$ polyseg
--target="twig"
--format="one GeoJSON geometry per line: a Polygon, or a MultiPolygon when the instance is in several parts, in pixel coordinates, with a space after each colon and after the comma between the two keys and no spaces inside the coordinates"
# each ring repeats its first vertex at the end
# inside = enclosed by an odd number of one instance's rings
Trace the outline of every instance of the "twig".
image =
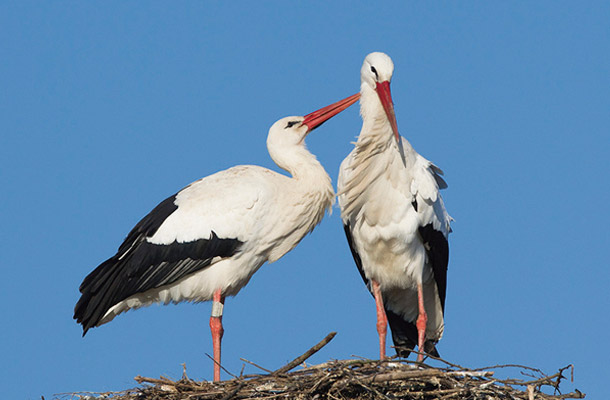
{"type": "Polygon", "coordinates": [[[573,392],[556,396],[553,396],[557,399],[581,399],[585,398],[585,394],[576,389],[575,392],[573,392]]]}
{"type": "Polygon", "coordinates": [[[518,364],[503,364],[501,365],[497,365],[480,368],[472,369],[474,371],[486,370],[490,369],[511,368],[519,368],[532,371],[544,375],[544,373],[539,369],[526,366],[518,364]]]}
{"type": "Polygon", "coordinates": [[[439,395],[454,395],[458,393],[467,391],[467,389],[461,388],[456,388],[452,389],[443,389],[427,391],[412,391],[408,393],[411,395],[425,395],[429,396],[434,395],[438,396],[439,395]]]}
{"type": "Polygon", "coordinates": [[[317,370],[325,369],[333,365],[333,361],[323,363],[314,365],[307,366],[293,373],[300,374],[317,370]]]}
{"type": "Polygon", "coordinates": [[[273,373],[273,371],[267,369],[255,363],[243,358],[241,358],[239,359],[258,368],[268,373],[273,373]]]}
{"type": "Polygon", "coordinates": [[[284,366],[280,368],[273,372],[274,375],[281,374],[285,373],[296,367],[302,363],[322,348],[332,340],[335,336],[337,332],[330,332],[325,338],[302,355],[296,358],[284,366]]]}
{"type": "Polygon", "coordinates": [[[162,377],[158,379],[154,378],[149,378],[138,375],[133,379],[136,381],[141,384],[141,383],[145,383],[160,384],[160,385],[165,384],[173,384],[177,383],[167,378],[162,377]]]}
{"type": "MultiPolygon", "coordinates": [[[[470,370],[470,369],[457,364],[452,363],[439,357],[437,357],[430,355],[426,353],[421,353],[427,356],[427,357],[441,362],[451,367],[466,371],[470,370]]],[[[431,366],[427,365],[422,362],[412,362],[410,363],[424,365],[430,368],[432,368],[431,366]]],[[[416,354],[420,354],[420,353],[414,350],[411,351],[416,354]]]]}
{"type": "Polygon", "coordinates": [[[460,371],[446,372],[438,370],[410,370],[408,371],[401,371],[376,375],[374,376],[362,379],[365,382],[369,383],[378,382],[382,382],[414,378],[436,377],[449,376],[464,376],[485,377],[489,377],[493,375],[493,371],[483,371],[479,372],[465,371],[460,371]]]}
{"type": "Polygon", "coordinates": [[[245,386],[245,382],[240,382],[235,389],[225,395],[221,400],[228,400],[230,399],[236,394],[245,386]]]}
{"type": "Polygon", "coordinates": [[[459,376],[461,377],[465,376],[474,377],[490,377],[494,375],[494,371],[451,371],[443,373],[443,375],[455,376],[459,376]]]}
{"type": "Polygon", "coordinates": [[[365,389],[377,395],[378,396],[388,400],[391,400],[388,396],[380,392],[374,388],[372,388],[367,385],[361,381],[356,381],[356,383],[365,389]]]}
{"type": "Polygon", "coordinates": [[[571,370],[571,375],[570,373],[571,378],[571,382],[573,382],[574,367],[573,364],[570,364],[565,367],[559,369],[559,375],[555,384],[555,392],[558,392],[559,390],[559,386],[562,378],[566,379],[565,378],[563,375],[563,371],[570,368],[571,370]]]}
{"type": "Polygon", "coordinates": [[[325,376],[317,380],[315,384],[308,390],[308,393],[311,394],[315,392],[322,383],[323,382],[327,380],[332,374],[331,373],[327,373],[325,376]]]}
{"type": "Polygon", "coordinates": [[[541,378],[533,380],[527,381],[523,381],[518,379],[514,379],[498,380],[498,382],[505,383],[512,385],[519,386],[527,386],[532,385],[534,386],[547,385],[555,387],[557,386],[557,382],[554,382],[553,379],[562,377],[562,370],[559,372],[550,376],[545,376],[541,378]]]}
{"type": "Polygon", "coordinates": [[[238,377],[230,372],[219,363],[212,357],[207,353],[205,353],[206,356],[211,359],[214,363],[215,364],[219,365],[221,369],[227,373],[228,374],[232,376],[233,378],[238,379],[238,377]]]}
{"type": "Polygon", "coordinates": [[[182,378],[184,380],[191,381],[191,379],[187,376],[186,369],[186,363],[183,363],[179,365],[181,365],[183,369],[182,378]]]}
{"type": "Polygon", "coordinates": [[[133,379],[140,383],[147,383],[156,385],[161,387],[168,386],[173,387],[176,389],[180,389],[197,390],[201,389],[201,384],[191,380],[186,382],[182,381],[172,381],[171,379],[164,377],[160,377],[159,379],[137,376],[133,379]]]}

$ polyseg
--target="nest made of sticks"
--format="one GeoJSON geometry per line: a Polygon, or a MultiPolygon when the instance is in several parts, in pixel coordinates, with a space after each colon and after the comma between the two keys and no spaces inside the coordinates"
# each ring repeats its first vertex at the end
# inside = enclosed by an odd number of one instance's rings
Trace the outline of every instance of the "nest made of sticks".
{"type": "Polygon", "coordinates": [[[242,360],[263,370],[266,374],[240,375],[230,380],[218,382],[196,381],[188,378],[185,371],[180,380],[175,381],[166,377],[157,378],[135,377],[136,382],[144,385],[138,388],[121,392],[103,393],[73,393],[57,395],[61,398],[88,400],[103,398],[117,400],[199,400],[260,399],[307,399],[358,400],[381,399],[526,399],[576,399],[586,397],[579,391],[563,394],[558,390],[566,370],[574,368],[570,365],[549,376],[534,368],[518,365],[497,365],[484,368],[470,369],[439,359],[446,367],[434,368],[427,364],[395,359],[377,360],[359,359],[330,361],[319,365],[306,366],[297,371],[289,372],[327,344],[336,335],[332,333],[299,357],[276,371],[267,370],[247,360],[242,360]],[[494,377],[495,369],[516,368],[524,378],[499,379],[494,377]]]}

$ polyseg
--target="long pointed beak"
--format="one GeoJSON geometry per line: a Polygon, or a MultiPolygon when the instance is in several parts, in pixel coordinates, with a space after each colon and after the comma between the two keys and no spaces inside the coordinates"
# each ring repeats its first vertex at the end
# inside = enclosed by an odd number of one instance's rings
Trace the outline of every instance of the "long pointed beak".
{"type": "Polygon", "coordinates": [[[360,97],[360,92],[349,97],[315,111],[305,116],[304,119],[303,124],[307,125],[308,129],[308,132],[310,132],[316,128],[329,119],[346,109],[350,106],[358,101],[360,97]]]}
{"type": "Polygon", "coordinates": [[[398,143],[400,140],[394,108],[390,88],[390,84],[388,80],[383,82],[377,83],[376,88],[377,93],[384,109],[398,143]]]}

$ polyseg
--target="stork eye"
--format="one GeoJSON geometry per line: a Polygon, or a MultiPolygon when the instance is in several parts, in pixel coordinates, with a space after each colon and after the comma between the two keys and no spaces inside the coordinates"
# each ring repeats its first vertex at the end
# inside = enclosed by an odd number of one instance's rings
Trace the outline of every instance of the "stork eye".
{"type": "Polygon", "coordinates": [[[292,127],[300,122],[301,121],[289,121],[286,126],[285,129],[291,128],[292,127]]]}
{"type": "Polygon", "coordinates": [[[374,66],[371,66],[371,71],[375,74],[376,78],[378,78],[378,74],[374,66]]]}

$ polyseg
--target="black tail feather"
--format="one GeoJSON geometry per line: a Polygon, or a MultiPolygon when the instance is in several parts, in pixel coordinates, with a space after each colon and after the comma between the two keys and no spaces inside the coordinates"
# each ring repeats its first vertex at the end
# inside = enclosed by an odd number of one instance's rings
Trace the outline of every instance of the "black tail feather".
{"type": "MultiPolygon", "coordinates": [[[[400,316],[389,309],[385,309],[392,334],[392,338],[397,355],[402,358],[407,358],[418,343],[418,336],[417,327],[412,323],[404,319],[400,316]]],[[[435,357],[439,357],[439,354],[435,346],[437,343],[431,340],[425,340],[423,352],[435,357]]]]}
{"type": "Polygon", "coordinates": [[[75,306],[73,318],[82,325],[83,331],[83,336],[85,336],[88,330],[97,325],[105,313],[113,304],[108,304],[113,297],[108,295],[109,290],[113,283],[118,281],[117,277],[118,273],[117,269],[112,267],[117,265],[119,260],[114,256],[98,266],[95,270],[86,277],[80,287],[82,295],[75,306]]]}

